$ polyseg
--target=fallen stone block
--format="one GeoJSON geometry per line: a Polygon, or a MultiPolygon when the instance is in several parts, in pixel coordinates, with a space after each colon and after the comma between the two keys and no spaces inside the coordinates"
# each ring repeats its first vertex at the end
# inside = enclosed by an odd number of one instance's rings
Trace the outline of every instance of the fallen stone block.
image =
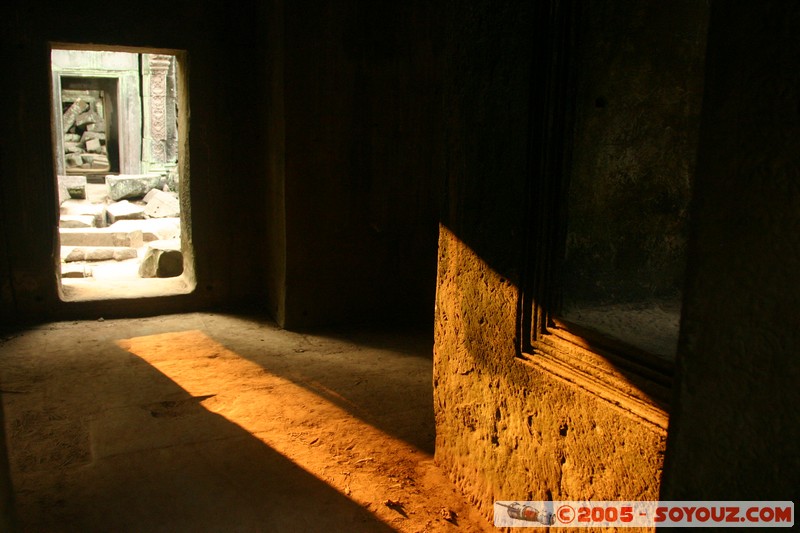
{"type": "Polygon", "coordinates": [[[80,154],[84,152],[84,148],[80,146],[79,142],[64,142],[64,152],[68,154],[80,154]]]}
{"type": "Polygon", "coordinates": [[[131,259],[136,259],[138,256],[137,250],[129,247],[74,247],[67,255],[64,259],[66,263],[84,261],[88,262],[107,261],[111,260],[120,261],[131,259]]]}
{"type": "Polygon", "coordinates": [[[81,135],[73,133],[68,133],[64,134],[64,139],[65,143],[79,143],[81,140],[81,135]]]}
{"type": "Polygon", "coordinates": [[[70,168],[75,168],[83,166],[83,159],[81,154],[67,154],[65,157],[65,162],[66,166],[70,168]]]}
{"type": "Polygon", "coordinates": [[[123,220],[135,220],[144,218],[144,207],[131,203],[127,199],[107,205],[106,210],[107,218],[110,225],[118,221],[123,220]]]}
{"type": "MultiPolygon", "coordinates": [[[[109,168],[109,164],[107,156],[103,155],[93,154],[91,158],[91,169],[100,169],[109,168]]],[[[86,155],[84,155],[84,160],[86,160],[86,155]]]]}
{"type": "Polygon", "coordinates": [[[81,228],[88,228],[95,227],[95,217],[92,215],[60,215],[59,227],[62,228],[72,229],[81,228]]]}
{"type": "Polygon", "coordinates": [[[155,194],[151,195],[144,212],[147,217],[154,218],[179,217],[180,213],[180,203],[175,193],[159,191],[155,191],[155,194]]]}
{"type": "Polygon", "coordinates": [[[108,160],[107,156],[102,154],[96,153],[85,153],[81,155],[83,165],[82,163],[82,168],[91,169],[99,169],[108,168],[108,160]]]}
{"type": "Polygon", "coordinates": [[[59,175],[57,178],[59,182],[62,182],[66,188],[71,198],[78,199],[86,199],[86,188],[87,180],[85,176],[69,175],[59,175]]]}
{"type": "Polygon", "coordinates": [[[100,152],[101,148],[101,144],[99,139],[88,139],[85,143],[86,151],[89,152],[96,152],[94,153],[100,152]]]}
{"type": "Polygon", "coordinates": [[[107,228],[67,229],[63,228],[59,230],[60,236],[60,245],[65,246],[104,247],[123,247],[138,248],[144,245],[143,236],[141,231],[137,230],[129,232],[119,232],[111,231],[107,228]]]}
{"type": "Polygon", "coordinates": [[[139,271],[139,276],[143,278],[167,278],[180,276],[183,272],[183,258],[180,249],[180,240],[174,239],[172,240],[154,241],[149,244],[140,264],[139,271]]]}
{"type": "Polygon", "coordinates": [[[180,218],[163,218],[157,219],[153,219],[133,220],[120,220],[109,226],[109,230],[120,232],[128,232],[138,230],[142,231],[144,243],[160,240],[180,239],[180,218]]]}
{"type": "Polygon", "coordinates": [[[95,112],[91,110],[80,114],[75,118],[75,126],[84,126],[88,124],[96,123],[103,119],[95,112]]]}
{"type": "Polygon", "coordinates": [[[62,117],[62,123],[63,131],[67,132],[75,123],[77,116],[85,112],[89,108],[89,104],[82,100],[78,99],[65,111],[62,117]]]}
{"type": "Polygon", "coordinates": [[[106,132],[106,127],[105,122],[102,118],[91,124],[86,124],[86,131],[97,132],[106,132]]]}
{"type": "Polygon", "coordinates": [[[146,204],[150,202],[160,191],[159,189],[152,189],[143,197],[142,201],[146,204]]]}
{"type": "Polygon", "coordinates": [[[117,201],[125,199],[140,198],[147,194],[152,189],[158,188],[161,180],[161,176],[157,174],[149,174],[145,175],[130,175],[106,176],[106,183],[109,191],[109,195],[112,200],[117,201]]]}
{"type": "Polygon", "coordinates": [[[106,208],[105,204],[93,203],[83,200],[68,199],[61,203],[60,211],[61,215],[90,215],[94,217],[94,226],[98,228],[102,228],[106,226],[106,208]]]}
{"type": "Polygon", "coordinates": [[[89,131],[87,130],[80,136],[79,141],[85,143],[89,140],[96,139],[104,143],[106,139],[105,133],[101,132],[89,131]]]}

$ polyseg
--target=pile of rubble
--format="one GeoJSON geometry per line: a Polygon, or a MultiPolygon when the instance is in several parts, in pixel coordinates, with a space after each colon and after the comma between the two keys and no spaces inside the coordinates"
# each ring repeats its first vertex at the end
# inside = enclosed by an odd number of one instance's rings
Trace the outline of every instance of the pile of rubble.
{"type": "Polygon", "coordinates": [[[68,170],[84,169],[89,170],[106,170],[110,169],[106,144],[106,126],[104,118],[103,96],[101,91],[83,90],[63,90],[62,95],[62,102],[69,105],[62,115],[62,124],[64,135],[64,141],[65,163],[68,170]]]}
{"type": "Polygon", "coordinates": [[[177,184],[174,179],[157,174],[106,176],[104,184],[89,184],[84,176],[59,176],[60,221],[59,226],[63,278],[101,277],[97,273],[106,272],[102,277],[110,278],[122,277],[159,278],[180,276],[184,270],[180,238],[180,203],[176,191],[177,184]]]}

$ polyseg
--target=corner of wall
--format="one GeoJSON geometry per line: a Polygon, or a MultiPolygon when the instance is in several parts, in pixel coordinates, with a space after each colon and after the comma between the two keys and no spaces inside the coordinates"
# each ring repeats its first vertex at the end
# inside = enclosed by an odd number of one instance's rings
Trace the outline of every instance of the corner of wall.
{"type": "Polygon", "coordinates": [[[284,99],[284,71],[285,51],[284,12],[282,0],[272,0],[261,15],[267,19],[263,21],[267,29],[267,64],[264,73],[267,100],[267,171],[267,190],[266,207],[267,213],[266,294],[268,312],[281,327],[287,327],[286,304],[287,293],[286,209],[285,189],[286,153],[286,129],[284,99]]]}
{"type": "Polygon", "coordinates": [[[11,481],[8,463],[8,456],[6,442],[4,415],[2,406],[0,403],[0,531],[12,533],[16,530],[16,517],[14,505],[13,488],[11,481]]]}

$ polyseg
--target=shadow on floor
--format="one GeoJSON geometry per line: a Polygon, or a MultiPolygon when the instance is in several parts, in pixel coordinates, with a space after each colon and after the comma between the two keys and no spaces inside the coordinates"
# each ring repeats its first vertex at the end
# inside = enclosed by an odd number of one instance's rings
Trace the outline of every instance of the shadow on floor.
{"type": "Polygon", "coordinates": [[[249,329],[249,343],[225,327],[230,317],[215,315],[205,318],[206,331],[218,342],[271,373],[282,377],[326,399],[367,423],[432,455],[435,444],[435,423],[433,410],[432,363],[433,339],[431,331],[420,328],[390,329],[386,327],[364,326],[291,332],[279,329],[269,318],[235,315],[235,319],[249,329]]]}
{"type": "Polygon", "coordinates": [[[203,404],[214,400],[214,395],[192,395],[147,362],[85,330],[61,333],[56,346],[42,338],[30,345],[3,346],[0,374],[19,520],[22,531],[48,532],[199,531],[394,531],[369,511],[301,468],[239,426],[205,408],[203,404]]]}

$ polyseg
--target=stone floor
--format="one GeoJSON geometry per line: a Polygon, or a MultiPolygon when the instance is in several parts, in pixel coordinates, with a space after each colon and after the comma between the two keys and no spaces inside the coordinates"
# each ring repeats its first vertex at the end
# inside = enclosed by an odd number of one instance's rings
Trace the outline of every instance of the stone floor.
{"type": "Polygon", "coordinates": [[[300,334],[283,331],[266,319],[209,313],[196,313],[139,319],[52,323],[5,335],[0,343],[0,380],[16,505],[23,532],[97,532],[484,531],[494,530],[455,490],[433,462],[434,426],[432,407],[432,342],[431,333],[357,330],[300,334]]]}

